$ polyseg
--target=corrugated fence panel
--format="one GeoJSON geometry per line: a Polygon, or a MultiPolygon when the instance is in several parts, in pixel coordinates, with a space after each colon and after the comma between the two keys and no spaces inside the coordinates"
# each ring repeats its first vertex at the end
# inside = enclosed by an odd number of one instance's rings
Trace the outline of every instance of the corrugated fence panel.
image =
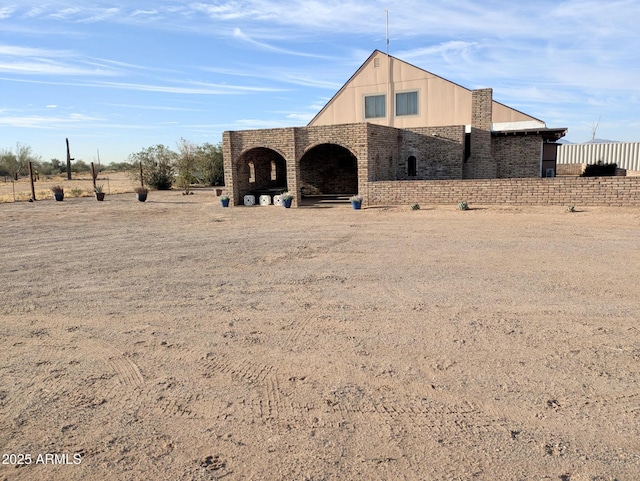
{"type": "Polygon", "coordinates": [[[640,171],[640,142],[630,143],[618,142],[620,143],[600,143],[578,144],[560,144],[557,151],[557,164],[593,164],[601,161],[604,163],[616,163],[619,168],[630,170],[640,171]]]}

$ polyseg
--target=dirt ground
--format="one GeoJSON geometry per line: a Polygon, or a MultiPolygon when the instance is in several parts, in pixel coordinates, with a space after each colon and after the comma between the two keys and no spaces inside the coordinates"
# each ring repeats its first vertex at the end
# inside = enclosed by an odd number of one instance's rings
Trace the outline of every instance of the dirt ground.
{"type": "Polygon", "coordinates": [[[111,195],[102,203],[90,197],[0,204],[1,317],[0,360],[0,480],[299,480],[640,480],[640,209],[578,207],[574,214],[561,207],[480,207],[464,212],[454,206],[384,207],[354,211],[347,205],[286,209],[274,206],[221,208],[212,192],[201,191],[189,197],[176,192],[151,192],[146,203],[137,202],[132,194],[111,195]]]}

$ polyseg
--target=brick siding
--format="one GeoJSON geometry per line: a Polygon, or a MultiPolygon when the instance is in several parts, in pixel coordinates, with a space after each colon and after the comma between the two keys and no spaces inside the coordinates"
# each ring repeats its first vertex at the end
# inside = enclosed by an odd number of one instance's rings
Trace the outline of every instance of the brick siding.
{"type": "Polygon", "coordinates": [[[416,202],[422,204],[447,204],[454,205],[461,201],[466,201],[471,204],[538,205],[571,205],[616,206],[640,206],[640,177],[557,177],[551,178],[474,179],[470,180],[397,181],[369,182],[366,187],[366,195],[367,205],[379,205],[410,204],[416,202]]]}

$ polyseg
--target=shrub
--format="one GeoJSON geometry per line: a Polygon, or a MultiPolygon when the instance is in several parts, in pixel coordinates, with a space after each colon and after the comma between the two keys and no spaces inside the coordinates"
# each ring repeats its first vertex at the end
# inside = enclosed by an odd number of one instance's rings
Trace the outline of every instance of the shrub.
{"type": "Polygon", "coordinates": [[[458,209],[461,210],[465,211],[469,209],[468,203],[465,201],[463,201],[458,203],[458,209]]]}
{"type": "Polygon", "coordinates": [[[411,205],[411,209],[414,210],[419,210],[420,208],[419,204],[417,203],[415,203],[411,205]]]}
{"type": "Polygon", "coordinates": [[[585,169],[581,176],[583,177],[606,176],[615,176],[617,167],[617,163],[604,163],[601,161],[599,161],[595,164],[588,164],[585,169]]]}
{"type": "Polygon", "coordinates": [[[138,180],[140,176],[139,165],[142,164],[144,184],[149,186],[158,190],[170,190],[174,181],[174,177],[177,159],[177,154],[165,146],[160,144],[130,155],[128,160],[133,167],[131,174],[132,178],[138,180]]]}

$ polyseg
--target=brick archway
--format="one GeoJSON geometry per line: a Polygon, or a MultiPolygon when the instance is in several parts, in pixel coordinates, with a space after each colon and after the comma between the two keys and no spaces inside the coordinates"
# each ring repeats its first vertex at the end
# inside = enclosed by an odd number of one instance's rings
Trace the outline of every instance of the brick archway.
{"type": "Polygon", "coordinates": [[[274,150],[264,147],[256,147],[243,152],[237,160],[237,177],[235,180],[241,200],[245,194],[265,192],[266,191],[277,192],[287,190],[287,181],[286,160],[282,155],[274,150]]]}
{"type": "Polygon", "coordinates": [[[358,169],[357,158],[346,148],[335,144],[325,143],[314,146],[305,153],[300,160],[300,174],[301,192],[305,195],[352,195],[358,193],[358,169]]]}

